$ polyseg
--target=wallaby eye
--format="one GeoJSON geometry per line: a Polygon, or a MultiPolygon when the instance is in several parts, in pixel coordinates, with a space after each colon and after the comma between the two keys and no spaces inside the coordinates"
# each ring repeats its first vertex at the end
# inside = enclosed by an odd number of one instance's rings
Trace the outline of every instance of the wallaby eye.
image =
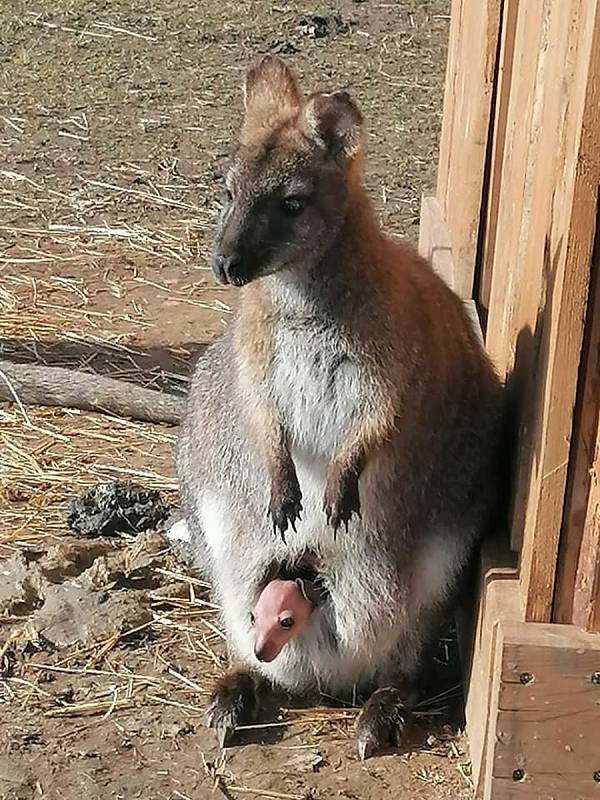
{"type": "Polygon", "coordinates": [[[283,200],[283,209],[286,215],[290,217],[295,217],[300,215],[303,211],[306,204],[305,200],[299,197],[288,197],[283,200]]]}
{"type": "Polygon", "coordinates": [[[282,628],[289,629],[293,627],[295,623],[294,619],[291,617],[285,617],[279,621],[282,628]]]}
{"type": "Polygon", "coordinates": [[[255,623],[255,617],[253,613],[251,611],[249,615],[250,624],[253,626],[255,623]]]}

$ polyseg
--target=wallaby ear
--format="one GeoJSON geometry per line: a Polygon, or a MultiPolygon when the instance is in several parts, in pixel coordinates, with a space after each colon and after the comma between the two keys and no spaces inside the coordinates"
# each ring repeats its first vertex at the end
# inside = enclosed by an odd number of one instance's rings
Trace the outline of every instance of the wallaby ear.
{"type": "Polygon", "coordinates": [[[248,131],[254,128],[267,129],[275,127],[279,123],[291,118],[299,112],[301,102],[298,87],[294,76],[283,60],[274,56],[267,56],[247,71],[244,86],[244,97],[245,113],[244,129],[248,131]]]}
{"type": "Polygon", "coordinates": [[[363,118],[360,111],[347,92],[343,91],[339,91],[331,93],[320,93],[312,95],[308,100],[303,111],[303,125],[306,135],[327,151],[335,158],[350,158],[358,154],[361,148],[363,118]]]}

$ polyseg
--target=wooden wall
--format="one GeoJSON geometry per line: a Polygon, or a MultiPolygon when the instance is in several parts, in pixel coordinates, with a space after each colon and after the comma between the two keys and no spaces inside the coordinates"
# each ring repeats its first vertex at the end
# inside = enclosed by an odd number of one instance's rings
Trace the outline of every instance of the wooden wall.
{"type": "Polygon", "coordinates": [[[453,0],[437,198],[447,224],[455,268],[455,288],[467,299],[474,290],[485,333],[486,346],[516,402],[518,447],[515,466],[511,533],[512,547],[520,552],[520,586],[525,620],[571,622],[600,630],[600,492],[595,474],[599,458],[600,380],[598,376],[600,311],[593,301],[598,294],[594,257],[600,178],[600,0],[453,0]]]}

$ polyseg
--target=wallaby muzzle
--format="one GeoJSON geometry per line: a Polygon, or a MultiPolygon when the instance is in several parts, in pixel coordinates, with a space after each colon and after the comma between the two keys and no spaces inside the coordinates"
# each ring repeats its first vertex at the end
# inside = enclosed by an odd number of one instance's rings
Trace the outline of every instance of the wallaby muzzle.
{"type": "Polygon", "coordinates": [[[212,268],[216,279],[219,283],[227,285],[241,286],[249,281],[249,277],[243,276],[242,271],[243,267],[242,260],[239,254],[235,252],[227,256],[217,252],[213,255],[212,262],[212,268]]]}

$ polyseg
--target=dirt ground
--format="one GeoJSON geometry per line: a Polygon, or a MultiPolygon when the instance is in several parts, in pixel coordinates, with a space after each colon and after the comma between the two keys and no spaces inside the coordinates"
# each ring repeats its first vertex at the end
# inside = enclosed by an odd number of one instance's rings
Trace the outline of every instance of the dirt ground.
{"type": "MultiPolygon", "coordinates": [[[[346,87],[358,98],[368,120],[367,184],[388,231],[416,238],[420,192],[432,189],[435,172],[448,18],[448,0],[344,1],[334,7],[302,2],[157,0],[143,6],[124,0],[11,0],[0,7],[0,356],[93,370],[152,386],[184,391],[193,353],[226,324],[236,293],[216,286],[206,265],[225,164],[240,113],[241,70],[259,53],[277,52],[289,58],[309,87],[346,87]]],[[[470,798],[469,761],[449,707],[455,694],[452,641],[440,642],[440,684],[415,722],[405,749],[360,764],[351,739],[356,708],[326,706],[291,708],[240,734],[240,744],[222,753],[203,724],[203,708],[213,681],[226,664],[217,615],[206,586],[184,566],[157,532],[119,538],[80,537],[69,532],[64,518],[70,498],[96,483],[128,478],[176,499],[172,457],[175,429],[67,409],[22,408],[8,404],[0,408],[0,798],[145,798],[278,798],[282,800],[357,800],[470,798]]]]}

